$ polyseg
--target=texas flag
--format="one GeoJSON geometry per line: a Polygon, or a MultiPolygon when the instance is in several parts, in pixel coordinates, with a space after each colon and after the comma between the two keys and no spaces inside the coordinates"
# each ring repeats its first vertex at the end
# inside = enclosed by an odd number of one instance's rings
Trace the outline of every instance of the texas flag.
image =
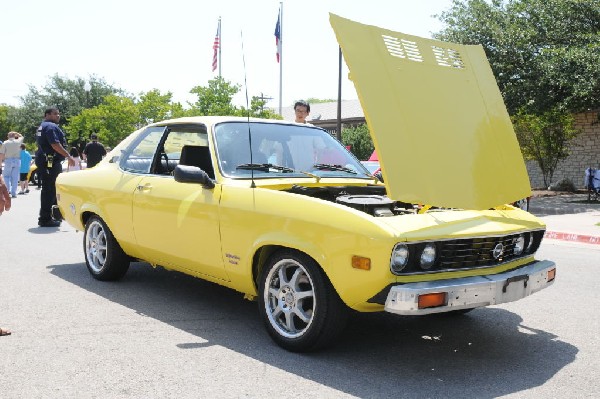
{"type": "Polygon", "coordinates": [[[277,21],[274,34],[275,36],[277,49],[276,54],[276,58],[278,63],[280,62],[281,48],[281,31],[280,16],[280,12],[279,12],[277,21]]]}

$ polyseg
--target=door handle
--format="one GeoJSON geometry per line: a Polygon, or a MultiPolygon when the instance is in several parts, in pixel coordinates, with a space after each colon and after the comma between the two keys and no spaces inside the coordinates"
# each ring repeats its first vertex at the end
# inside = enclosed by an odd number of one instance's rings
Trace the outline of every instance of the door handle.
{"type": "Polygon", "coordinates": [[[139,191],[147,191],[151,189],[153,185],[147,184],[144,185],[137,185],[136,189],[139,191]]]}

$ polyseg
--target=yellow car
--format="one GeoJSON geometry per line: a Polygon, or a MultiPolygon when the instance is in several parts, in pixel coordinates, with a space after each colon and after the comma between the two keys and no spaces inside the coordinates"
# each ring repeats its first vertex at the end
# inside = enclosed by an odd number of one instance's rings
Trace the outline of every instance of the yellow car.
{"type": "MultiPolygon", "coordinates": [[[[258,299],[259,313],[274,342],[291,351],[313,351],[331,344],[343,329],[349,308],[362,312],[384,311],[402,315],[423,315],[442,312],[464,313],[470,309],[522,299],[554,283],[555,263],[533,258],[543,238],[545,226],[532,215],[508,204],[526,196],[529,189],[521,155],[502,103],[481,97],[490,86],[490,74],[477,75],[480,87],[475,97],[487,103],[465,114],[439,108],[444,123],[427,116],[430,109],[422,110],[422,90],[431,90],[452,109],[458,102],[444,91],[447,72],[456,73],[441,65],[439,71],[420,60],[421,71],[395,67],[395,62],[417,62],[392,56],[389,74],[375,73],[378,79],[408,70],[423,82],[435,75],[437,84],[410,92],[407,83],[401,94],[415,100],[391,105],[400,96],[387,95],[394,85],[378,86],[378,96],[372,96],[360,84],[372,87],[372,71],[366,79],[354,63],[366,60],[355,41],[364,26],[332,15],[332,22],[357,86],[379,157],[385,184],[374,178],[350,152],[327,132],[317,127],[281,121],[233,117],[193,117],[169,120],[153,124],[134,132],[94,168],[60,175],[57,181],[57,203],[67,222],[84,233],[84,256],[89,272],[98,280],[119,280],[136,259],[205,279],[235,289],[249,299],[258,299]],[[358,32],[347,49],[348,28],[358,32]]],[[[411,42],[430,50],[432,40],[409,37],[411,42]]],[[[473,55],[465,58],[465,69],[471,70],[473,55]]],[[[461,94],[461,101],[471,108],[474,103],[461,94]]],[[[460,55],[463,47],[452,45],[460,55]]],[[[366,34],[379,40],[382,35],[366,34]]],[[[386,36],[402,35],[385,31],[386,36]]]]}
{"type": "Polygon", "coordinates": [[[27,177],[27,179],[31,184],[36,185],[38,184],[40,177],[38,176],[37,167],[35,163],[31,163],[29,171],[27,177]]]}

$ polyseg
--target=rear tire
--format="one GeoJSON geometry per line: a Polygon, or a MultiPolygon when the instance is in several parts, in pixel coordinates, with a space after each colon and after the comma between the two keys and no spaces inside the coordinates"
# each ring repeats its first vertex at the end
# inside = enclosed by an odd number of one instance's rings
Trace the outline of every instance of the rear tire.
{"type": "Polygon", "coordinates": [[[36,170],[31,173],[29,181],[32,185],[36,185],[37,187],[39,180],[39,178],[38,171],[36,170]]]}
{"type": "Polygon", "coordinates": [[[130,259],[124,252],[103,220],[97,216],[93,216],[86,222],[83,244],[86,263],[88,270],[95,279],[103,281],[111,281],[120,279],[125,275],[129,267],[130,259]]]}
{"type": "Polygon", "coordinates": [[[259,282],[259,311],[269,334],[276,343],[285,349],[294,352],[306,352],[318,350],[332,343],[344,329],[348,314],[348,309],[341,299],[320,267],[313,259],[302,253],[291,250],[282,250],[273,254],[260,273],[259,282]]]}

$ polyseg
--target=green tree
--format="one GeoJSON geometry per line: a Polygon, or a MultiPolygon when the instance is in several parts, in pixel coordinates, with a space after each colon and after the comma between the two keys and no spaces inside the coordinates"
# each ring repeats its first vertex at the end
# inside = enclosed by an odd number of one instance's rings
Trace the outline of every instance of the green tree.
{"type": "Polygon", "coordinates": [[[240,86],[224,80],[221,76],[208,81],[208,86],[196,86],[190,90],[190,93],[198,95],[198,100],[194,103],[189,105],[192,107],[185,113],[189,116],[200,115],[236,115],[237,108],[232,103],[233,96],[239,92],[240,86]]]}
{"type": "Polygon", "coordinates": [[[172,93],[162,94],[158,89],[154,89],[140,95],[139,100],[131,97],[111,95],[105,97],[104,102],[96,107],[89,109],[85,109],[78,115],[71,118],[70,122],[65,128],[71,142],[88,140],[90,133],[96,133],[100,141],[109,146],[113,147],[132,132],[148,124],[185,115],[185,111],[180,103],[172,102],[172,93]]]}
{"type": "Polygon", "coordinates": [[[577,130],[573,128],[574,122],[574,118],[572,114],[559,111],[555,109],[537,115],[523,112],[519,113],[513,117],[513,122],[518,139],[525,159],[533,159],[537,160],[542,172],[545,187],[549,187],[553,175],[559,162],[568,156],[567,146],[568,142],[578,134],[577,130]]]}
{"type": "MultiPolygon", "coordinates": [[[[308,102],[309,104],[324,103],[331,102],[335,102],[338,100],[334,99],[323,99],[313,98],[309,98],[304,101],[308,102]]],[[[295,101],[294,102],[295,104],[295,101]]]]}
{"type": "Polygon", "coordinates": [[[439,39],[466,44],[481,44],[485,51],[509,112],[513,116],[522,150],[526,158],[536,160],[543,174],[545,185],[548,186],[559,160],[567,158],[570,140],[578,134],[571,114],[600,107],[600,0],[453,0],[452,7],[438,18],[447,25],[444,29],[433,36],[439,39]]]}
{"type": "Polygon", "coordinates": [[[172,118],[180,117],[185,115],[184,109],[180,103],[172,102],[172,94],[170,91],[163,95],[157,88],[142,94],[141,93],[139,102],[136,103],[140,114],[140,123],[144,125],[172,118]]]}
{"type": "Polygon", "coordinates": [[[272,110],[264,106],[266,105],[266,101],[257,96],[253,96],[251,100],[250,108],[249,113],[246,108],[242,106],[241,108],[236,111],[235,115],[242,116],[246,116],[259,118],[270,119],[283,119],[280,115],[276,113],[272,110]]]}
{"type": "Polygon", "coordinates": [[[92,76],[87,80],[80,78],[70,79],[54,74],[43,88],[39,89],[33,86],[29,86],[29,92],[20,98],[21,105],[15,109],[13,122],[24,135],[26,141],[34,141],[37,128],[43,118],[45,109],[50,106],[57,106],[61,113],[60,126],[67,126],[71,117],[78,114],[84,109],[99,105],[106,95],[121,93],[123,92],[106,83],[103,79],[92,76]],[[85,91],[88,82],[90,91],[85,91]]]}
{"type": "Polygon", "coordinates": [[[3,104],[0,104],[0,140],[5,140],[9,131],[17,130],[10,116],[10,114],[14,112],[15,108],[11,106],[3,104]]]}
{"type": "Polygon", "coordinates": [[[374,150],[374,146],[369,131],[367,124],[362,124],[355,127],[343,128],[342,131],[342,143],[347,146],[350,146],[352,153],[360,160],[367,160],[374,150]]]}
{"type": "Polygon", "coordinates": [[[571,112],[577,112],[600,107],[600,0],[454,0],[450,9],[438,17],[446,26],[442,31],[434,35],[438,39],[466,44],[481,44],[484,48],[508,109],[512,115],[523,110],[538,114],[556,108],[571,112]]]}
{"type": "Polygon", "coordinates": [[[108,146],[113,147],[134,131],[142,126],[140,110],[132,98],[124,96],[110,95],[104,98],[104,102],[98,106],[90,109],[85,109],[78,115],[72,117],[69,125],[65,126],[65,130],[72,142],[81,139],[88,140],[89,134],[94,133],[98,134],[99,141],[108,146]]]}

